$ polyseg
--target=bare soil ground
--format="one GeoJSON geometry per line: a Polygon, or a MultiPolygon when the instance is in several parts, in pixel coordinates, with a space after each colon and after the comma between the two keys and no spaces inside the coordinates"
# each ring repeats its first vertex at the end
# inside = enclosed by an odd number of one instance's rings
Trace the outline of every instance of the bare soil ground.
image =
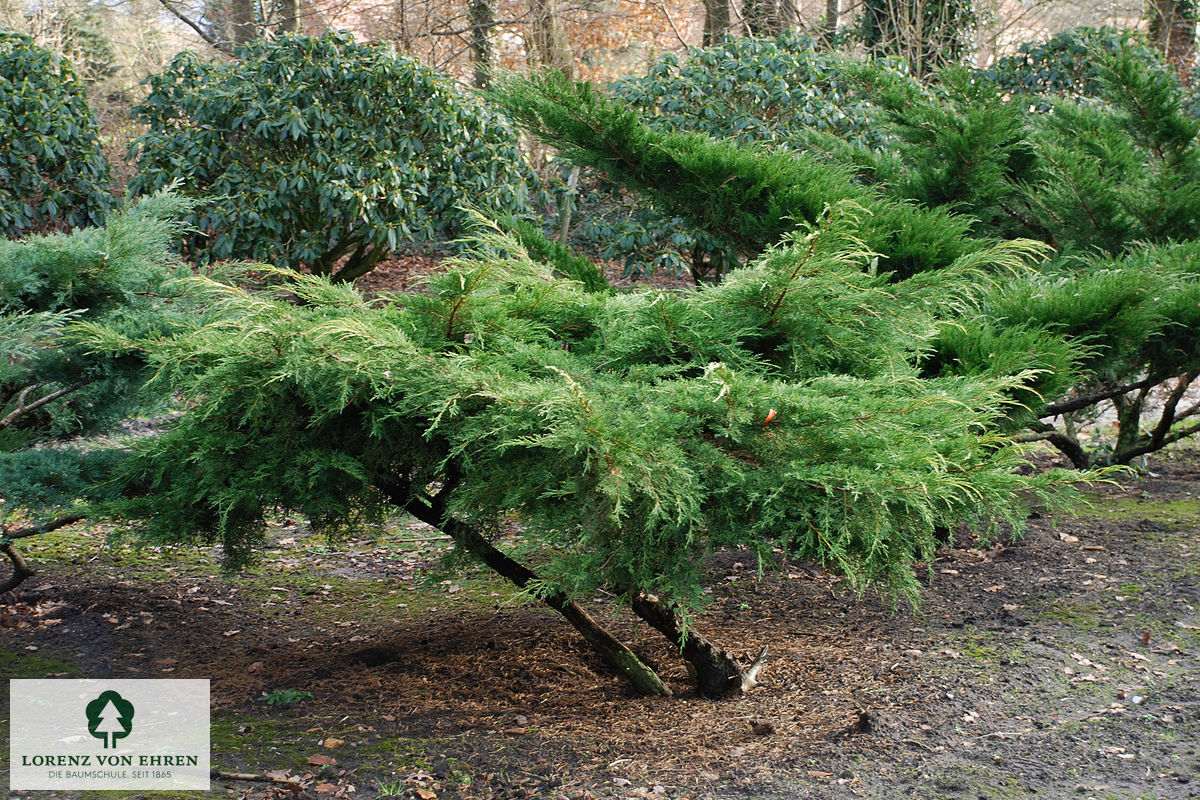
{"type": "Polygon", "coordinates": [[[1021,541],[982,548],[968,539],[940,552],[918,612],[846,593],[836,578],[796,563],[760,574],[745,554],[723,553],[711,563],[714,593],[701,629],[749,658],[765,643],[771,654],[760,688],[739,699],[714,703],[691,695],[684,670],[663,641],[639,628],[602,595],[587,604],[660,668],[678,694],[672,699],[639,699],[603,668],[564,622],[483,573],[437,571],[446,544],[430,529],[399,521],[373,537],[329,545],[292,520],[279,519],[262,563],[240,574],[221,573],[209,551],[134,549],[85,528],[53,534],[24,548],[41,574],[0,600],[0,664],[8,677],[180,677],[212,680],[213,766],[228,777],[214,779],[209,797],[266,798],[691,798],[1200,798],[1200,452],[1179,450],[1150,462],[1148,474],[1091,490],[1092,505],[1073,516],[1041,517],[1021,541]],[[288,688],[312,697],[270,705],[263,697],[288,688]]]}

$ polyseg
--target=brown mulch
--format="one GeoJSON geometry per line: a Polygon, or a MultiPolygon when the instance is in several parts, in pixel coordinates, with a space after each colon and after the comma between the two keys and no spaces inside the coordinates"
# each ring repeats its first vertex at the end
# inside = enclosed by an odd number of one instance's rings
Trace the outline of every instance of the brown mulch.
{"type": "MultiPolygon", "coordinates": [[[[369,296],[378,295],[387,292],[406,292],[419,289],[422,279],[427,275],[442,269],[441,263],[445,254],[436,253],[397,255],[381,261],[373,270],[355,281],[355,286],[369,296]]],[[[664,289],[686,288],[696,285],[689,277],[658,273],[636,278],[626,276],[618,262],[603,263],[606,276],[611,285],[618,288],[645,287],[664,289]]]]}

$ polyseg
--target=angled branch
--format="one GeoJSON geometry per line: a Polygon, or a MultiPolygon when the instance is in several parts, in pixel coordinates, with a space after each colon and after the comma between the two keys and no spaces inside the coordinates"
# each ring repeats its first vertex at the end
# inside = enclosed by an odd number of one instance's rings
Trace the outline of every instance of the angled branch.
{"type": "Polygon", "coordinates": [[[84,519],[84,515],[79,513],[73,513],[60,516],[47,522],[36,525],[28,525],[13,529],[3,529],[0,533],[0,539],[15,540],[39,535],[56,530],[84,519]]]}
{"type": "Polygon", "coordinates": [[[1143,390],[1159,382],[1150,376],[1140,381],[1115,387],[1108,388],[1047,405],[1039,415],[1041,417],[1057,416],[1061,414],[1085,408],[1107,399],[1111,399],[1138,390],[1143,390]]]}
{"type": "Polygon", "coordinates": [[[229,42],[218,39],[207,32],[197,23],[183,14],[168,0],[159,0],[160,4],[171,14],[189,27],[207,43],[223,53],[232,54],[232,48],[229,42]]]}
{"type": "Polygon", "coordinates": [[[51,402],[79,389],[84,384],[76,384],[57,390],[29,403],[25,402],[29,394],[39,388],[41,384],[34,384],[25,388],[18,396],[15,409],[2,419],[0,419],[0,430],[10,426],[23,416],[33,412],[51,402]]]}
{"type": "Polygon", "coordinates": [[[16,551],[11,542],[7,542],[0,547],[0,551],[13,563],[13,572],[12,576],[0,584],[0,594],[14,589],[28,578],[36,574],[34,570],[28,567],[21,555],[16,551]]]}
{"type": "MultiPolygon", "coordinates": [[[[458,545],[519,588],[525,588],[539,580],[535,573],[494,546],[479,530],[447,513],[447,500],[457,483],[457,476],[451,471],[443,485],[428,505],[416,500],[405,501],[409,493],[401,486],[377,485],[392,502],[404,503],[404,509],[418,519],[450,536],[458,545]]],[[[674,694],[652,668],[647,665],[628,647],[613,636],[577,603],[561,592],[554,591],[540,596],[541,601],[561,614],[589,643],[607,664],[626,677],[640,695],[670,696],[674,694]]]]}

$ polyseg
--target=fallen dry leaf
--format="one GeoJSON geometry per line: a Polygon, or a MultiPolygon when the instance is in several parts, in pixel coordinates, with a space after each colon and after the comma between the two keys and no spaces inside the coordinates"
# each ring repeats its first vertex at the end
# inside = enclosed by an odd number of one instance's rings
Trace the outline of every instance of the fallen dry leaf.
{"type": "Polygon", "coordinates": [[[415,794],[422,800],[436,800],[437,796],[436,793],[428,789],[418,788],[415,790],[415,794]]]}
{"type": "Polygon", "coordinates": [[[324,739],[323,746],[329,749],[335,749],[345,744],[344,740],[332,737],[324,739]]]}
{"type": "Polygon", "coordinates": [[[339,788],[337,785],[329,783],[320,783],[315,787],[315,791],[319,794],[333,794],[338,792],[339,788]]]}
{"type": "Polygon", "coordinates": [[[313,754],[308,757],[307,762],[314,765],[321,766],[333,766],[337,765],[337,761],[333,757],[322,754],[313,754]]]}

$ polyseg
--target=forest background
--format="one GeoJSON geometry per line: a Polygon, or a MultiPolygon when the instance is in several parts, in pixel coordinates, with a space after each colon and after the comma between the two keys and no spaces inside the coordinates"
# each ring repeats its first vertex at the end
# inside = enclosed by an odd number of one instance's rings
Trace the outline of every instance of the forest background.
{"type": "Polygon", "coordinates": [[[1167,58],[1186,72],[1194,53],[1197,10],[1193,0],[365,0],[0,0],[0,28],[31,35],[38,44],[68,57],[90,88],[89,99],[111,139],[130,138],[127,108],[145,95],[144,79],[163,70],[175,54],[186,48],[210,57],[256,39],[286,32],[316,33],[332,29],[350,30],[360,42],[391,41],[398,51],[467,83],[482,84],[489,68],[521,69],[539,65],[553,66],[570,76],[601,82],[646,72],[657,59],[730,36],[773,36],[791,28],[852,51],[901,56],[920,74],[946,60],[965,61],[984,69],[1021,46],[1076,27],[1142,29],[1167,58]]]}

